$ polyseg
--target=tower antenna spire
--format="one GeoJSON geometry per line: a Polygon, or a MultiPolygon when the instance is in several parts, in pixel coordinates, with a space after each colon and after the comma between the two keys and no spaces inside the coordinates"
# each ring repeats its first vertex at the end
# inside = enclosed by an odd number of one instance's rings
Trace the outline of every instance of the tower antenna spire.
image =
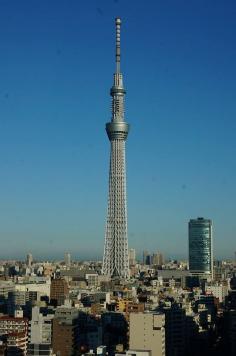
{"type": "Polygon", "coordinates": [[[108,200],[108,206],[103,261],[102,273],[112,278],[129,279],[129,261],[128,248],[127,225],[126,185],[125,142],[127,138],[129,130],[129,124],[125,121],[124,112],[124,102],[125,90],[123,86],[123,79],[120,70],[120,34],[121,18],[115,18],[116,30],[116,71],[114,74],[114,79],[110,94],[112,98],[112,114],[111,121],[106,124],[106,131],[111,144],[110,159],[109,185],[108,200]]]}
{"type": "Polygon", "coordinates": [[[120,56],[121,58],[120,51],[120,32],[121,24],[121,20],[120,18],[116,18],[115,20],[116,26],[116,73],[119,73],[120,71],[120,56]]]}

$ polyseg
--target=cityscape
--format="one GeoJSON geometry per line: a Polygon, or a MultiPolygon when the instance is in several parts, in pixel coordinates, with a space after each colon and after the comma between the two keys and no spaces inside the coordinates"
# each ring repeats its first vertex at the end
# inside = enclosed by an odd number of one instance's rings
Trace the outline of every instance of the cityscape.
{"type": "MultiPolygon", "coordinates": [[[[107,151],[110,155],[109,161],[101,162],[97,158],[96,175],[81,165],[81,181],[70,180],[73,173],[67,166],[63,167],[68,179],[66,189],[71,189],[70,204],[65,198],[63,207],[59,207],[59,200],[53,195],[55,226],[58,230],[69,221],[65,212],[77,219],[72,199],[78,183],[82,186],[86,203],[79,204],[81,224],[84,216],[86,230],[95,232],[91,240],[84,230],[80,239],[71,243],[70,230],[78,234],[76,222],[72,230],[68,223],[68,235],[58,232],[58,239],[35,235],[35,215],[39,214],[44,231],[50,228],[50,202],[46,198],[53,186],[58,186],[63,195],[63,186],[53,167],[48,168],[53,177],[51,189],[49,182],[42,184],[37,173],[25,174],[25,179],[14,177],[18,187],[23,187],[22,214],[14,218],[17,203],[10,202],[16,192],[16,202],[19,191],[7,192],[12,179],[0,160],[4,174],[9,175],[2,187],[3,204],[0,237],[1,250],[0,263],[0,355],[43,356],[121,355],[132,356],[204,356],[236,355],[236,250],[233,226],[222,225],[232,202],[224,209],[223,193],[211,182],[201,182],[201,165],[204,155],[203,149],[193,175],[199,178],[199,190],[191,195],[190,202],[198,208],[189,210],[184,195],[188,183],[182,183],[181,190],[182,205],[178,211],[173,193],[173,207],[169,197],[173,191],[171,185],[166,192],[167,200],[160,193],[159,212],[153,215],[150,202],[140,210],[130,200],[129,190],[135,180],[145,176],[146,169],[151,166],[151,157],[145,157],[146,165],[139,167],[138,174],[129,174],[131,158],[138,159],[143,145],[142,139],[148,131],[135,133],[138,127],[133,119],[126,119],[126,108],[129,104],[129,94],[133,96],[136,107],[148,105],[145,101],[140,104],[129,90],[126,104],[126,77],[129,73],[129,64],[123,78],[123,65],[126,55],[132,48],[127,41],[129,27],[125,24],[129,16],[114,16],[109,13],[109,22],[104,20],[105,7],[98,3],[95,8],[96,17],[103,18],[104,38],[97,39],[97,47],[90,46],[93,60],[99,73],[99,51],[107,53],[113,50],[113,67],[102,67],[102,71],[114,71],[111,89],[111,113],[109,119],[104,118],[103,123],[109,144],[107,151]],[[152,217],[156,216],[154,223],[158,226],[162,208],[161,196],[168,209],[174,212],[173,219],[164,218],[164,224],[168,225],[174,236],[161,239],[159,234],[133,233],[129,232],[130,210],[132,229],[152,217]],[[221,215],[211,214],[208,202],[211,196],[199,191],[206,185],[209,192],[212,186],[217,190],[221,215]],[[99,174],[104,178],[107,174],[106,195],[99,204],[93,192],[99,191],[99,174]],[[27,229],[20,229],[25,223],[26,202],[30,202],[32,192],[33,204],[27,220],[27,229]],[[39,191],[36,199],[28,176],[36,176],[39,191]],[[100,237],[97,221],[102,217],[105,222],[104,239],[100,237]],[[185,222],[178,232],[174,222],[185,214],[185,222]],[[93,200],[98,211],[95,218],[91,210],[86,208],[93,200]],[[181,231],[186,231],[187,238],[175,239],[181,231]],[[13,213],[5,219],[9,206],[13,207],[13,213]],[[96,185],[89,194],[89,185],[95,181],[96,185]],[[101,207],[102,203],[106,204],[107,212],[101,207]],[[18,236],[14,229],[18,226],[20,232],[18,236]],[[128,155],[134,144],[133,155],[128,155]],[[77,243],[82,255],[77,254],[77,243]],[[12,217],[12,227],[7,221],[12,217]],[[225,235],[219,236],[225,228],[225,235]],[[88,211],[89,218],[85,218],[88,211]]],[[[105,107],[107,91],[101,94],[105,86],[97,86],[95,77],[91,95],[100,99],[86,103],[88,111],[92,111],[98,102],[105,107]]],[[[133,74],[134,84],[129,86],[132,91],[140,91],[143,84],[138,73],[133,74]]],[[[68,122],[59,135],[49,140],[51,145],[62,135],[74,136],[68,122]]],[[[91,153],[98,152],[97,140],[84,152],[85,162],[91,153]]],[[[148,119],[147,124],[151,139],[159,137],[156,126],[149,125],[148,119]]],[[[115,1],[106,8],[113,12],[126,7],[115,1]]],[[[144,184],[140,189],[140,199],[149,190],[157,199],[153,189],[144,184]]],[[[142,23],[138,20],[135,32],[139,42],[142,38],[142,23]]],[[[95,121],[90,122],[90,131],[103,130],[95,121]]],[[[170,182],[174,181],[178,174],[178,167],[173,167],[170,182]]],[[[86,58],[82,71],[89,70],[91,60],[86,58]]],[[[16,7],[12,16],[25,14],[20,7],[16,7]]],[[[68,15],[67,5],[63,3],[60,15],[68,15]]],[[[192,138],[201,134],[207,126],[202,125],[200,131],[196,129],[192,138]]],[[[84,81],[80,87],[81,93],[90,89],[84,81]]],[[[142,15],[143,5],[137,4],[137,14],[142,15]]],[[[137,52],[133,58],[147,56],[147,53],[137,52]]],[[[4,97],[9,103],[13,94],[5,93],[4,97]]],[[[155,163],[159,168],[158,155],[154,152],[155,163]]],[[[89,42],[90,32],[81,35],[89,42]]],[[[63,50],[57,49],[57,57],[62,56],[63,50]]],[[[230,198],[234,200],[233,191],[229,189],[230,198]]],[[[32,8],[33,19],[37,22],[37,17],[32,8]]],[[[89,13],[85,4],[80,9],[89,13]]],[[[77,133],[83,139],[85,131],[77,133]]],[[[158,184],[155,174],[151,180],[158,184]]],[[[188,151],[188,138],[184,150],[188,151]]],[[[50,151],[41,156],[46,159],[50,151]]],[[[15,149],[8,156],[17,154],[15,149]]],[[[27,2],[22,6],[28,10],[27,2]]],[[[68,24],[74,22],[70,16],[68,24]]],[[[59,146],[65,144],[59,139],[59,146]]],[[[78,3],[73,8],[78,11],[78,3]]],[[[190,151],[190,161],[194,151],[190,151]]],[[[156,10],[154,1],[151,6],[156,10]]],[[[39,12],[45,7],[40,5],[39,12]]],[[[63,86],[63,79],[59,82],[63,86]]]]}

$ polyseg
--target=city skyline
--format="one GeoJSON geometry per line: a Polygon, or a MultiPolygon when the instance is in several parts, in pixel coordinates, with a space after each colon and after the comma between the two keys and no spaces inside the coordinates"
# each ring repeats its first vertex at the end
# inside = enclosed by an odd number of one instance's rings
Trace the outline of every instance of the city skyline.
{"type": "Polygon", "coordinates": [[[110,86],[110,74],[113,70],[113,38],[111,29],[115,17],[120,16],[124,21],[124,57],[123,66],[128,94],[127,117],[133,128],[128,145],[128,172],[129,246],[140,252],[145,249],[152,251],[161,250],[166,256],[188,256],[188,219],[204,216],[212,220],[214,227],[214,256],[234,258],[236,225],[234,211],[236,167],[235,162],[236,144],[234,139],[236,110],[234,101],[236,72],[235,18],[236,4],[229,0],[226,7],[218,1],[194,4],[170,1],[163,4],[150,1],[148,6],[137,0],[135,7],[122,1],[112,2],[89,1],[85,3],[58,1],[56,5],[25,1],[1,2],[0,9],[2,55],[0,59],[1,76],[0,93],[0,170],[0,226],[1,258],[22,257],[30,251],[35,257],[63,256],[65,251],[73,251],[79,258],[103,256],[104,217],[106,213],[108,145],[104,138],[103,125],[110,114],[107,92],[110,86]]]}

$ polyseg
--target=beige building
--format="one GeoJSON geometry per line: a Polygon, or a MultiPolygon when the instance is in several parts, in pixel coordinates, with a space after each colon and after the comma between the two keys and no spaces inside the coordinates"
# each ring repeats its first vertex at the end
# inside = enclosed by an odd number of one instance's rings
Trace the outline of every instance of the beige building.
{"type": "Polygon", "coordinates": [[[151,351],[151,356],[165,356],[165,314],[155,313],[146,312],[142,313],[130,313],[130,350],[151,351]]]}

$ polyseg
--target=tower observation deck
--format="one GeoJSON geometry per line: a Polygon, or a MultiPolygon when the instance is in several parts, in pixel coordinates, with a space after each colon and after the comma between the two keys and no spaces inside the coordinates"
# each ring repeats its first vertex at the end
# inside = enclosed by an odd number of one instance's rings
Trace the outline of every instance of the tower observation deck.
{"type": "Polygon", "coordinates": [[[126,182],[125,146],[129,130],[129,124],[125,123],[124,112],[124,102],[125,90],[123,86],[123,77],[120,71],[120,35],[121,19],[116,17],[116,70],[114,74],[114,79],[110,94],[112,98],[112,116],[111,121],[106,124],[106,131],[111,144],[110,159],[109,184],[108,203],[107,219],[106,224],[103,264],[102,270],[103,274],[112,278],[117,277],[126,279],[129,278],[129,264],[128,249],[127,226],[126,182]]]}

